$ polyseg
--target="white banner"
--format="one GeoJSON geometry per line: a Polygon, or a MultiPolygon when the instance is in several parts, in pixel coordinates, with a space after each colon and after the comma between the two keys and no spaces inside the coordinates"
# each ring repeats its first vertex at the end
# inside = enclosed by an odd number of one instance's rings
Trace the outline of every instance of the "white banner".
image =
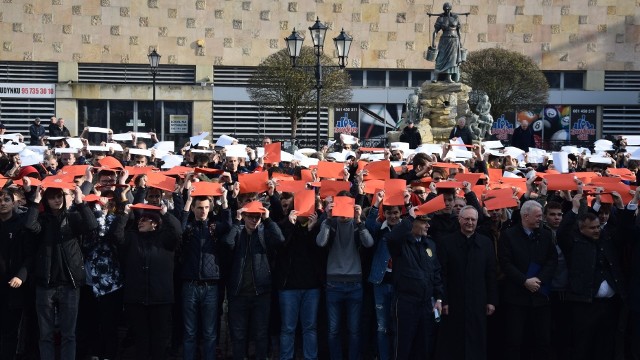
{"type": "Polygon", "coordinates": [[[14,83],[0,83],[0,97],[9,98],[55,98],[55,84],[36,84],[14,83]]]}

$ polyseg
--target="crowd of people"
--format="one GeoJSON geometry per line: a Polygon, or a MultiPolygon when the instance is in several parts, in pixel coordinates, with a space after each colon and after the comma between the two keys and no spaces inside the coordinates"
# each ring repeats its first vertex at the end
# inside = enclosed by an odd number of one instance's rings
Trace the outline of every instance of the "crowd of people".
{"type": "Polygon", "coordinates": [[[221,333],[228,329],[232,358],[328,359],[618,359],[640,356],[640,222],[638,215],[638,163],[624,137],[615,143],[598,142],[593,150],[568,147],[558,155],[531,148],[527,151],[493,142],[471,145],[456,136],[464,124],[452,132],[452,142],[444,145],[393,143],[387,148],[361,148],[355,138],[346,135],[330,147],[282,152],[281,144],[265,138],[260,148],[251,148],[226,135],[209,142],[202,133],[176,151],[172,142],[160,141],[155,134],[115,134],[109,129],[86,128],[78,138],[70,137],[62,120],[55,121],[55,133],[42,131],[38,118],[28,146],[19,135],[2,133],[0,220],[0,359],[55,359],[57,350],[61,359],[117,359],[120,355],[119,327],[124,324],[137,359],[166,359],[169,349],[181,348],[182,359],[220,359],[221,333]]]}

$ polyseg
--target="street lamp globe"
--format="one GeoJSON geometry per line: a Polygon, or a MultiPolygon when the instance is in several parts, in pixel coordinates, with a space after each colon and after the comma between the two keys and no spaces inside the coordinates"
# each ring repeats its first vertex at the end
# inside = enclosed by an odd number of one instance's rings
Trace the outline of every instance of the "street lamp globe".
{"type": "Polygon", "coordinates": [[[323,52],[323,46],[325,38],[326,33],[328,29],[328,27],[320,22],[319,17],[315,22],[309,29],[313,42],[314,49],[316,55],[321,55],[323,52]]]}
{"type": "Polygon", "coordinates": [[[346,60],[348,56],[353,39],[353,38],[346,33],[343,28],[340,33],[337,37],[333,38],[336,47],[338,58],[338,63],[341,68],[344,68],[346,65],[346,60]]]}
{"type": "Polygon", "coordinates": [[[291,59],[292,67],[293,65],[295,68],[296,60],[300,55],[301,50],[304,40],[304,38],[297,32],[295,28],[294,28],[290,36],[284,39],[286,43],[289,54],[291,59]]]}
{"type": "Polygon", "coordinates": [[[157,53],[156,49],[153,49],[151,53],[148,54],[149,63],[151,68],[152,73],[156,73],[160,61],[161,55],[157,53]]]}

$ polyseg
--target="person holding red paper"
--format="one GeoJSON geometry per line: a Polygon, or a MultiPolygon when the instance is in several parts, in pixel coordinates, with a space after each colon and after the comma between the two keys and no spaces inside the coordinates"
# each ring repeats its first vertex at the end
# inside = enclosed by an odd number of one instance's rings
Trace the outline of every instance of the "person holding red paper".
{"type": "Polygon", "coordinates": [[[313,190],[304,190],[291,197],[293,208],[286,211],[287,218],[280,223],[285,241],[277,250],[276,265],[274,273],[275,283],[278,293],[281,317],[280,350],[279,358],[285,360],[294,360],[296,329],[299,321],[301,326],[303,355],[305,359],[318,359],[317,320],[323,276],[322,261],[322,252],[315,241],[319,230],[318,217],[315,205],[315,194],[313,190]]]}
{"type": "Polygon", "coordinates": [[[275,247],[284,242],[284,237],[279,227],[270,217],[269,212],[260,201],[253,201],[238,209],[236,220],[238,221],[224,237],[223,242],[230,251],[231,263],[227,279],[227,290],[229,306],[228,313],[229,325],[234,359],[240,360],[247,357],[247,345],[250,333],[249,325],[255,339],[255,353],[257,359],[266,359],[268,355],[268,326],[271,303],[272,271],[268,255],[275,247]],[[244,227],[240,226],[239,220],[244,222],[244,227]]]}
{"type": "Polygon", "coordinates": [[[55,303],[59,304],[57,316],[62,339],[61,350],[61,359],[72,360],[76,358],[76,325],[80,292],[80,288],[85,282],[86,276],[80,244],[81,235],[95,230],[98,226],[95,216],[84,201],[80,187],[75,186],[73,200],[77,211],[68,211],[67,199],[72,197],[67,184],[60,183],[57,187],[50,187],[45,190],[38,188],[35,192],[35,196],[29,206],[29,213],[36,213],[42,199],[45,211],[38,216],[30,216],[27,220],[25,227],[38,237],[35,264],[33,274],[36,285],[36,307],[40,332],[39,348],[41,358],[54,360],[55,356],[54,332],[55,328],[55,303]]]}
{"type": "Polygon", "coordinates": [[[212,190],[199,196],[193,196],[194,191],[190,188],[188,197],[185,203],[182,224],[183,233],[181,247],[181,271],[182,286],[181,293],[184,328],[183,347],[183,360],[195,360],[197,356],[197,337],[199,325],[202,330],[202,359],[214,360],[216,355],[216,346],[218,331],[218,302],[223,300],[219,294],[220,283],[222,279],[222,268],[220,240],[230,229],[232,224],[226,196],[226,190],[222,190],[218,198],[222,205],[214,210],[214,201],[209,197],[219,193],[212,190]]]}
{"type": "Polygon", "coordinates": [[[384,360],[391,359],[393,345],[391,315],[391,306],[395,293],[392,281],[392,263],[385,236],[400,222],[402,213],[401,206],[395,205],[382,205],[385,193],[382,189],[375,194],[375,200],[373,205],[370,209],[366,219],[365,225],[373,237],[375,245],[375,250],[372,261],[370,274],[368,280],[373,286],[373,292],[376,309],[377,331],[377,340],[378,360],[384,360]],[[383,208],[384,218],[383,222],[378,221],[379,208],[383,208]]]}
{"type": "MultiPolygon", "coordinates": [[[[361,336],[360,325],[363,299],[362,272],[362,265],[359,250],[361,246],[369,248],[373,246],[373,239],[361,218],[362,208],[350,200],[343,203],[352,205],[337,205],[335,201],[329,203],[326,207],[327,218],[322,222],[316,241],[319,246],[329,248],[328,253],[326,272],[326,285],[327,311],[329,331],[329,351],[331,359],[342,359],[342,349],[340,333],[341,321],[346,311],[349,345],[349,360],[358,360],[361,355],[361,348],[360,344],[361,336]]],[[[338,194],[338,198],[350,196],[346,190],[338,194]]]]}
{"type": "Polygon", "coordinates": [[[130,318],[131,330],[135,338],[136,358],[141,359],[151,358],[156,359],[166,359],[166,348],[171,332],[171,311],[174,300],[174,265],[175,251],[182,233],[180,222],[168,212],[166,205],[159,207],[147,204],[125,205],[123,213],[116,221],[115,237],[122,260],[124,272],[124,303],[130,318]],[[131,217],[136,225],[130,228],[124,228],[131,217]]]}

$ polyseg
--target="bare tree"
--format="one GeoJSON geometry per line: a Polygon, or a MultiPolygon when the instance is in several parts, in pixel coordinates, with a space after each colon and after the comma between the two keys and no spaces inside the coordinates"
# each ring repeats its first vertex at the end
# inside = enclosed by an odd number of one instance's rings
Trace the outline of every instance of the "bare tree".
{"type": "Polygon", "coordinates": [[[514,111],[547,104],[548,98],[548,83],[543,73],[532,59],[517,52],[496,48],[490,48],[469,53],[467,61],[461,67],[461,82],[472,87],[473,91],[470,95],[470,103],[478,99],[480,95],[487,94],[492,105],[491,114],[495,118],[509,111],[514,111]]]}
{"type": "MultiPolygon", "coordinates": [[[[315,66],[316,58],[313,48],[304,46],[301,50],[300,56],[295,65],[308,67],[310,69],[292,68],[288,51],[284,49],[266,58],[259,66],[249,82],[248,93],[253,101],[271,108],[275,111],[291,119],[291,136],[295,138],[299,120],[308,113],[316,110],[316,82],[314,72],[311,68],[315,66]]],[[[322,78],[321,101],[321,106],[328,107],[346,104],[351,100],[352,94],[350,77],[346,71],[334,71],[335,63],[327,56],[323,54],[320,59],[322,65],[326,67],[322,78]]]]}

